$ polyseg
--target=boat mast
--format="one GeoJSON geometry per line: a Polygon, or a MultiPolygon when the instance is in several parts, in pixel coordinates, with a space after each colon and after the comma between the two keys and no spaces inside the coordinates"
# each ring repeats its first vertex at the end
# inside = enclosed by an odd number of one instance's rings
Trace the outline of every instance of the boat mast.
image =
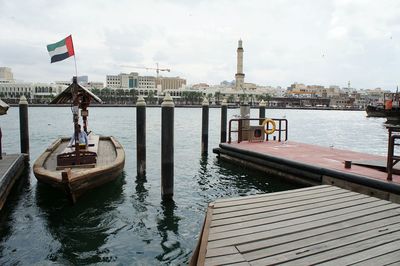
{"type": "Polygon", "coordinates": [[[75,141],[75,146],[76,160],[75,162],[77,165],[80,164],[80,157],[79,136],[79,123],[78,125],[79,117],[79,103],[78,90],[77,77],[73,77],[73,85],[71,89],[72,99],[73,105],[72,109],[73,115],[74,131],[75,141]]]}

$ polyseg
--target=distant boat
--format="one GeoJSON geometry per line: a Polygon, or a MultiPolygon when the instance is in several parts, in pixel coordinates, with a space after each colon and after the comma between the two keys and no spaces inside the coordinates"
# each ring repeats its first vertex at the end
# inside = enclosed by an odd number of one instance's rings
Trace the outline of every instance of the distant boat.
{"type": "Polygon", "coordinates": [[[400,121],[400,112],[399,97],[399,93],[397,92],[395,93],[385,93],[384,96],[384,103],[379,103],[375,105],[368,105],[366,108],[367,117],[382,117],[387,118],[388,121],[400,121]]]}
{"type": "Polygon", "coordinates": [[[71,138],[60,138],[53,142],[35,162],[33,166],[33,171],[38,181],[48,184],[65,192],[74,204],[77,198],[89,190],[116,179],[123,171],[125,160],[125,153],[123,148],[117,140],[111,136],[98,136],[92,132],[88,132],[87,125],[88,107],[91,101],[95,101],[101,104],[101,99],[85,88],[79,85],[74,77],[73,83],[53,100],[51,104],[71,103],[71,109],[73,114],[75,145],[68,147],[71,138]],[[88,146],[79,142],[79,108],[83,122],[83,129],[88,135],[88,146]]]}

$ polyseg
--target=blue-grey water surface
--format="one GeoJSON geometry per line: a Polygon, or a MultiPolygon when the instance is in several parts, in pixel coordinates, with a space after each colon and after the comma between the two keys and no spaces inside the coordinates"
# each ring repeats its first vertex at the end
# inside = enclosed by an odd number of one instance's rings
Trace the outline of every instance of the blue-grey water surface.
{"type": "MultiPolygon", "coordinates": [[[[98,107],[90,109],[89,128],[98,134],[115,136],[124,147],[126,155],[125,169],[121,177],[115,181],[85,194],[76,205],[71,205],[63,194],[37,182],[31,170],[26,174],[13,191],[0,216],[0,265],[85,264],[148,265],[168,264],[177,265],[187,263],[196,244],[208,203],[218,198],[265,193],[296,188],[298,187],[258,172],[248,171],[230,164],[218,161],[211,150],[219,144],[220,109],[210,109],[209,155],[205,157],[200,156],[201,126],[201,108],[175,108],[175,179],[174,202],[162,202],[160,192],[160,128],[161,108],[147,108],[147,176],[145,180],[136,180],[135,108],[123,107],[98,107]]],[[[289,140],[297,141],[381,155],[386,154],[387,134],[383,118],[365,118],[365,111],[336,111],[279,109],[266,111],[268,117],[289,119],[289,140]]],[[[29,107],[29,120],[31,165],[50,143],[60,136],[70,136],[72,132],[72,118],[70,109],[66,107],[29,107]]],[[[0,123],[3,134],[3,153],[18,153],[20,149],[18,108],[13,106],[6,116],[0,116],[0,123]]],[[[228,119],[239,113],[239,109],[228,109],[228,119]]],[[[258,110],[254,109],[251,117],[258,117],[258,110]]]]}

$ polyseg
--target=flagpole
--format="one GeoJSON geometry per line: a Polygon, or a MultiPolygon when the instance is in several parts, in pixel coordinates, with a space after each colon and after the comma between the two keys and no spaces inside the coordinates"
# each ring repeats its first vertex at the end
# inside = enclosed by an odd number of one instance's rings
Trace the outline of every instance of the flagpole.
{"type": "Polygon", "coordinates": [[[74,53],[74,59],[75,67],[76,77],[78,80],[77,68],[76,57],[74,53]]]}

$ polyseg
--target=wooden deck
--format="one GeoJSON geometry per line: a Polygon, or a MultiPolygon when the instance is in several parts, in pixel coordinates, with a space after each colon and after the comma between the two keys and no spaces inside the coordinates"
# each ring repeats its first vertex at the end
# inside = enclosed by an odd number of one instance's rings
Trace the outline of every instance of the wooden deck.
{"type": "Polygon", "coordinates": [[[400,265],[400,205],[376,198],[327,185],[322,185],[302,189],[244,197],[218,200],[209,205],[205,222],[198,248],[192,259],[192,264],[203,265],[309,265],[313,264],[332,265],[400,265]]]}
{"type": "Polygon", "coordinates": [[[23,171],[25,166],[24,156],[21,154],[12,154],[8,155],[3,155],[3,159],[0,160],[0,210],[1,210],[15,182],[19,178],[23,171]]]}

